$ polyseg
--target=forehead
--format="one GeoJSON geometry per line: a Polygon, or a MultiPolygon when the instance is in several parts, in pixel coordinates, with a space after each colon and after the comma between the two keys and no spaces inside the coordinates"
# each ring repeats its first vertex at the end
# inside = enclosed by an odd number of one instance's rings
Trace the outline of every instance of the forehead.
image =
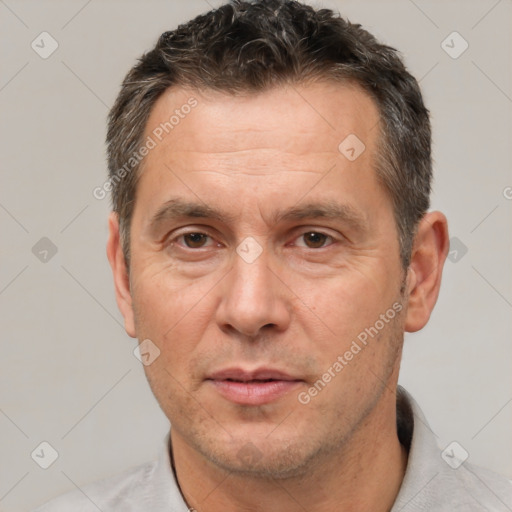
{"type": "Polygon", "coordinates": [[[152,140],[152,147],[142,163],[135,208],[147,220],[171,195],[201,200],[210,204],[232,205],[236,210],[279,206],[279,199],[293,203],[303,191],[308,191],[309,198],[327,200],[325,193],[335,194],[342,189],[347,199],[368,198],[359,205],[365,210],[375,198],[376,192],[381,196],[373,170],[379,129],[379,113],[374,101],[358,87],[349,84],[317,83],[308,85],[286,85],[257,93],[231,94],[208,90],[201,91],[177,87],[167,90],[154,105],[145,129],[145,140],[152,140]]]}
{"type": "Polygon", "coordinates": [[[185,153],[189,151],[208,153],[231,153],[231,157],[236,158],[235,152],[256,149],[278,149],[282,152],[305,156],[310,153],[329,152],[339,155],[339,145],[348,135],[356,135],[369,150],[373,148],[378,131],[379,112],[374,102],[358,85],[322,82],[309,85],[286,85],[255,93],[233,94],[209,90],[200,91],[178,87],[169,88],[155,103],[145,129],[145,136],[153,135],[159,146],[148,160],[158,152],[166,149],[185,153]]]}

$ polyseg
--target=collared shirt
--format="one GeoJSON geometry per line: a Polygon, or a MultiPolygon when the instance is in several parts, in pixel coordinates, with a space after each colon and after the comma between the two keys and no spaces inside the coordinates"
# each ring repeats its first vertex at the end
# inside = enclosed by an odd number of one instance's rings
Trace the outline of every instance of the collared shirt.
{"type": "MultiPolygon", "coordinates": [[[[466,453],[460,445],[453,443],[442,451],[437,446],[434,435],[418,405],[404,389],[399,386],[397,394],[397,430],[400,441],[409,451],[406,472],[398,495],[391,512],[435,511],[444,512],[462,511],[467,512],[512,512],[512,482],[491,472],[471,465],[465,459],[466,453]]],[[[157,460],[126,471],[115,477],[99,481],[61,496],[38,508],[33,512],[109,512],[113,511],[130,512],[185,512],[189,510],[183,499],[174,475],[170,458],[170,433],[165,439],[161,455],[157,460]]]]}

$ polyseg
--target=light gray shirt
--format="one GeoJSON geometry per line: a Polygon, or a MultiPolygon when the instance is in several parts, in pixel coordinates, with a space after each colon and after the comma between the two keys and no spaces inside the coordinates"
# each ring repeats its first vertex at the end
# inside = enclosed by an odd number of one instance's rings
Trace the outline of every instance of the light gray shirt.
{"type": "MultiPolygon", "coordinates": [[[[434,435],[418,405],[404,389],[399,386],[397,404],[397,428],[400,441],[409,451],[406,473],[396,500],[391,512],[434,511],[495,512],[512,512],[512,482],[491,472],[474,466],[466,461],[467,453],[461,445],[455,442],[442,450],[438,448],[434,435]]],[[[33,512],[109,512],[113,511],[130,512],[185,512],[189,510],[181,495],[170,461],[170,437],[168,433],[158,460],[128,470],[117,476],[93,483],[59,497],[38,508],[33,512]]]]}

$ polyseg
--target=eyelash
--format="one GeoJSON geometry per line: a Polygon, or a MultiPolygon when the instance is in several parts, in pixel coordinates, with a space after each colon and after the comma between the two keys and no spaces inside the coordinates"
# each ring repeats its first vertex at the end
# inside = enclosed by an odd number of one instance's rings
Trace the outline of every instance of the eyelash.
{"type": "MultiPolygon", "coordinates": [[[[334,236],[328,234],[321,231],[313,230],[309,230],[303,232],[293,239],[296,240],[308,234],[313,234],[325,236],[327,240],[332,240],[328,245],[323,245],[318,248],[313,248],[305,246],[299,246],[306,249],[317,250],[326,248],[333,244],[336,240],[334,236]]],[[[182,233],[169,240],[168,245],[173,245],[179,240],[186,236],[191,235],[202,235],[207,237],[212,240],[214,240],[213,237],[206,233],[199,231],[191,231],[189,232],[182,233]]],[[[184,244],[180,244],[180,247],[186,250],[190,250],[194,251],[211,247],[212,246],[202,246],[197,248],[189,247],[184,244]]]]}

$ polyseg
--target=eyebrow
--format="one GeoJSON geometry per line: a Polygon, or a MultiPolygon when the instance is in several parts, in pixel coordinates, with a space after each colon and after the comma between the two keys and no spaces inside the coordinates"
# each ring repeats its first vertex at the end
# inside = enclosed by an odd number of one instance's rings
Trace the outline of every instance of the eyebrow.
{"type": "Polygon", "coordinates": [[[295,221],[309,219],[325,219],[342,221],[355,229],[360,230],[366,229],[368,224],[366,216],[350,205],[337,203],[331,200],[326,202],[316,203],[306,203],[299,206],[295,206],[280,212],[275,212],[272,218],[274,223],[286,221],[295,221]]]}
{"type": "MultiPolygon", "coordinates": [[[[276,210],[271,213],[270,218],[272,224],[310,219],[325,219],[341,221],[356,230],[364,231],[368,226],[367,217],[361,212],[350,205],[342,204],[330,200],[325,202],[309,202],[283,210],[276,210]]],[[[221,209],[213,208],[203,203],[190,202],[179,198],[174,198],[165,202],[150,219],[149,226],[150,232],[156,233],[161,225],[180,218],[196,218],[216,220],[226,224],[232,223],[236,220],[237,216],[226,212],[221,209]]]]}
{"type": "Polygon", "coordinates": [[[157,232],[160,226],[167,222],[181,218],[199,218],[212,219],[227,223],[233,222],[236,217],[227,213],[213,208],[205,204],[197,203],[175,198],[167,201],[160,207],[152,217],[149,223],[149,228],[150,232],[157,232]]]}

